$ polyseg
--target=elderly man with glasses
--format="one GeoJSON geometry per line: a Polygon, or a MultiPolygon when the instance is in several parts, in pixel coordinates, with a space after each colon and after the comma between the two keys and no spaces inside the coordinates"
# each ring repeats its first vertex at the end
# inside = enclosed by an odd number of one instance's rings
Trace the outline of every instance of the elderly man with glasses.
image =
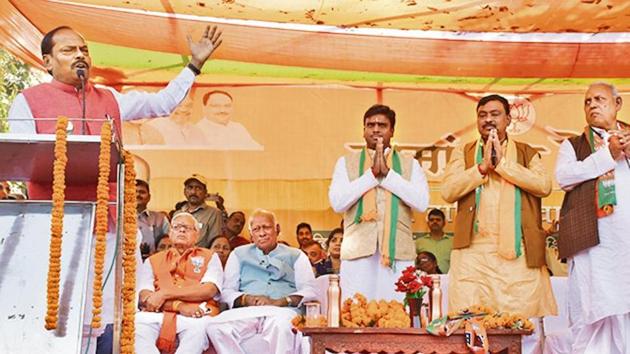
{"type": "Polygon", "coordinates": [[[141,311],[136,316],[136,353],[160,353],[160,351],[172,353],[176,347],[176,337],[180,337],[176,353],[202,353],[209,345],[205,330],[204,315],[215,316],[219,313],[218,303],[213,299],[220,294],[223,275],[220,259],[209,250],[195,246],[200,233],[199,223],[192,214],[182,212],[174,216],[169,235],[172,245],[170,249],[154,254],[143,265],[138,274],[139,304],[141,311]]]}

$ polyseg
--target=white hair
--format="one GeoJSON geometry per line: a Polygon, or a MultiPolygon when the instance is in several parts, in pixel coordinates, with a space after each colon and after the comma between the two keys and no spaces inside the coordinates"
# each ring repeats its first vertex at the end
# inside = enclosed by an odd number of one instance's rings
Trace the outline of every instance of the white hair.
{"type": "Polygon", "coordinates": [[[591,83],[588,88],[589,89],[593,87],[594,86],[604,86],[608,88],[611,92],[614,99],[615,98],[620,97],[617,89],[614,85],[603,81],[599,81],[597,82],[591,83]]]}
{"type": "Polygon", "coordinates": [[[255,217],[259,216],[263,216],[269,218],[272,222],[275,229],[277,223],[276,220],[277,220],[275,215],[273,212],[260,208],[254,211],[250,216],[248,222],[248,228],[251,233],[251,225],[255,217]]]}
{"type": "Polygon", "coordinates": [[[181,217],[188,217],[188,218],[193,220],[193,224],[195,228],[196,231],[200,231],[201,229],[201,223],[191,214],[187,212],[180,212],[173,216],[172,220],[171,221],[171,225],[174,224],[175,220],[181,217]]]}

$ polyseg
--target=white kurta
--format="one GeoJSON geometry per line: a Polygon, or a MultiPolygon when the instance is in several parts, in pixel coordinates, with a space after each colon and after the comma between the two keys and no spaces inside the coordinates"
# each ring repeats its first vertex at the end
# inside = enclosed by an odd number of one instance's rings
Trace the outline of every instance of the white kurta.
{"type": "MultiPolygon", "coordinates": [[[[257,306],[232,309],[208,320],[207,333],[210,338],[217,354],[253,353],[265,353],[288,354],[300,351],[301,333],[293,334],[291,321],[298,313],[288,308],[269,306],[257,306]],[[245,342],[253,338],[256,334],[266,348],[257,347],[255,351],[248,350],[245,342]]],[[[290,295],[303,295],[302,302],[311,301],[317,299],[312,268],[305,254],[301,253],[294,264],[295,284],[297,290],[290,295]]],[[[240,284],[240,261],[234,251],[228,259],[225,267],[222,300],[232,307],[235,299],[242,295],[240,284]]]]}
{"type": "MultiPolygon", "coordinates": [[[[571,327],[575,340],[573,352],[630,353],[630,269],[628,261],[630,256],[630,168],[626,160],[613,160],[608,148],[598,150],[583,161],[577,161],[574,149],[568,140],[560,146],[556,167],[556,177],[560,186],[566,190],[577,184],[597,177],[614,168],[617,205],[610,216],[598,219],[599,245],[587,249],[577,254],[569,260],[569,311],[571,327]]],[[[608,140],[608,133],[601,131],[604,141],[608,140]]]]}
{"type": "MultiPolygon", "coordinates": [[[[334,211],[340,213],[347,211],[368,191],[373,188],[377,188],[377,198],[384,198],[384,189],[399,197],[402,201],[413,209],[422,212],[427,208],[429,201],[429,191],[426,177],[417,160],[412,160],[412,168],[409,181],[390,168],[386,177],[378,180],[369,169],[360,177],[350,182],[347,171],[345,157],[341,157],[336,163],[329,191],[329,200],[334,211]]],[[[375,255],[354,260],[342,260],[340,271],[340,283],[343,298],[351,297],[358,292],[366,296],[367,300],[394,299],[400,300],[404,297],[404,293],[396,293],[394,284],[404,268],[413,265],[413,261],[395,261],[395,270],[381,265],[379,249],[377,245],[375,255]]],[[[383,232],[384,210],[379,210],[377,225],[379,233],[383,232]]],[[[389,147],[384,153],[389,153],[389,147]]]]}
{"type": "MultiPolygon", "coordinates": [[[[129,120],[152,117],[168,116],[182,101],[186,96],[194,81],[196,75],[188,68],[184,68],[177,77],[170,81],[166,87],[158,92],[152,93],[134,90],[124,93],[120,93],[109,87],[104,87],[111,91],[119,106],[121,116],[121,120],[129,120]]],[[[32,134],[36,134],[35,124],[31,110],[23,94],[19,93],[16,97],[9,111],[8,117],[9,129],[9,133],[32,134]]]]}
{"type": "Polygon", "coordinates": [[[214,122],[207,118],[202,118],[196,125],[202,132],[209,149],[216,150],[264,150],[264,147],[257,142],[253,138],[247,130],[241,123],[230,121],[225,125],[214,122]]]}
{"type": "MultiPolygon", "coordinates": [[[[176,353],[187,354],[201,353],[208,347],[209,343],[205,331],[205,327],[209,317],[197,318],[188,317],[181,315],[177,315],[177,332],[179,340],[179,345],[176,353]]],[[[136,329],[135,352],[141,354],[147,353],[156,354],[160,354],[155,344],[160,332],[163,319],[163,314],[142,311],[137,313],[135,321],[136,329]]],[[[223,273],[223,269],[217,254],[214,254],[208,263],[206,271],[201,279],[200,283],[213,283],[220,292],[215,296],[215,300],[219,299],[222,287],[223,273]]],[[[140,266],[137,279],[137,293],[144,289],[152,291],[155,291],[154,283],[155,279],[152,267],[151,262],[147,261],[140,266]]]]}

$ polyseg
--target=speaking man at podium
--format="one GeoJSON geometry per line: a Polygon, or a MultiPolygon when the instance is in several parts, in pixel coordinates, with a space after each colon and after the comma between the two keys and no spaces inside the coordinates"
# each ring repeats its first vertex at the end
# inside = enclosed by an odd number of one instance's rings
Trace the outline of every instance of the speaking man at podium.
{"type": "MultiPolygon", "coordinates": [[[[91,135],[100,135],[100,129],[107,116],[112,117],[119,132],[121,120],[130,120],[149,117],[167,116],[183,101],[205,62],[221,43],[221,33],[216,27],[206,28],[199,42],[194,42],[189,35],[187,39],[191,54],[191,59],[187,66],[163,89],[155,93],[132,91],[122,94],[109,87],[100,87],[89,82],[92,62],[86,41],[79,33],[66,26],[60,26],[46,33],[41,43],[42,58],[44,66],[53,79],[50,83],[43,83],[27,89],[17,95],[10,109],[8,119],[10,133],[33,134],[54,134],[56,120],[37,120],[37,118],[55,118],[59,116],[68,116],[72,127],[72,134],[91,135]]],[[[67,188],[66,200],[95,200],[96,188],[67,188]]],[[[29,189],[30,199],[50,199],[51,191],[50,186],[33,185],[29,189]]]]}
{"type": "MultiPolygon", "coordinates": [[[[8,119],[10,133],[21,134],[55,134],[56,119],[38,120],[38,118],[55,118],[59,116],[68,116],[71,134],[92,135],[100,135],[103,122],[109,117],[114,121],[116,131],[120,132],[121,120],[130,120],[149,117],[167,116],[182,102],[207,59],[221,44],[221,32],[215,27],[207,26],[200,40],[196,42],[188,35],[187,40],[191,55],[191,59],[187,66],[163,89],[155,93],[132,91],[122,94],[109,87],[100,87],[89,82],[92,63],[87,43],[79,33],[66,25],[54,29],[44,35],[41,44],[42,57],[44,66],[53,79],[50,83],[43,83],[27,89],[17,96],[10,109],[8,119]]],[[[92,185],[67,185],[65,191],[65,200],[96,200],[96,179],[92,185]]],[[[113,323],[113,308],[114,290],[113,282],[109,281],[105,285],[103,300],[102,323],[107,324],[113,323]]],[[[30,182],[29,187],[29,195],[30,199],[46,200],[51,199],[52,189],[50,184],[30,182]]],[[[106,257],[108,266],[116,244],[115,227],[111,221],[115,220],[110,209],[110,221],[107,243],[106,257]]],[[[91,314],[91,301],[88,302],[84,324],[84,336],[96,337],[103,333],[104,327],[94,331],[89,330],[89,318],[91,314]]],[[[89,352],[94,352],[96,340],[92,339],[89,352]]],[[[110,186],[110,199],[117,189],[110,186]]],[[[91,293],[84,298],[91,299],[91,293]]],[[[87,352],[82,348],[81,353],[87,352]]]]}

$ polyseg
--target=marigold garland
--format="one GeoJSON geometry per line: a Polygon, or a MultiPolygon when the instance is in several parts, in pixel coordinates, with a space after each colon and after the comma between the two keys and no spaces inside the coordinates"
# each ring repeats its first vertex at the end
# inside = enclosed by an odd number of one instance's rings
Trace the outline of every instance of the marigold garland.
{"type": "Polygon", "coordinates": [[[48,330],[56,329],[58,320],[59,298],[59,285],[60,281],[62,240],[64,210],[65,188],[65,170],[67,162],[67,132],[68,118],[61,116],[57,120],[55,133],[56,137],[54,152],[52,196],[51,227],[51,236],[49,252],[49,265],[47,283],[47,312],[45,318],[45,328],[48,330]]]}
{"type": "Polygon", "coordinates": [[[110,157],[112,133],[111,124],[106,123],[101,126],[101,140],[98,166],[99,172],[97,188],[95,238],[94,269],[93,296],[93,307],[92,311],[93,315],[91,326],[95,328],[101,328],[102,296],[103,274],[106,249],[106,236],[108,229],[108,209],[109,191],[110,157]]]}
{"type": "Polygon", "coordinates": [[[123,157],[125,165],[124,198],[124,220],[123,229],[124,233],[123,254],[122,258],[124,275],[122,291],[123,305],[122,330],[120,342],[120,349],[122,354],[133,354],[135,345],[135,314],[136,310],[135,305],[136,289],[136,246],[137,225],[136,202],[136,187],[135,182],[136,176],[132,154],[127,151],[123,151],[123,157]]]}

